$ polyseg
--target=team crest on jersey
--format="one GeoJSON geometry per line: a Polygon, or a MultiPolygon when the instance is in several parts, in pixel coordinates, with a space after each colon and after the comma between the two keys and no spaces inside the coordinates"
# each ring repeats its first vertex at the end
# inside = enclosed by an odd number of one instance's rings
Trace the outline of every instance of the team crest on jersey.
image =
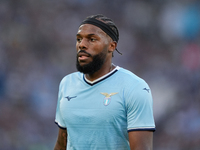
{"type": "Polygon", "coordinates": [[[114,94],[119,94],[117,93],[109,93],[111,94],[105,93],[100,93],[105,96],[103,104],[106,106],[110,104],[111,100],[111,96],[116,95],[114,94]]]}

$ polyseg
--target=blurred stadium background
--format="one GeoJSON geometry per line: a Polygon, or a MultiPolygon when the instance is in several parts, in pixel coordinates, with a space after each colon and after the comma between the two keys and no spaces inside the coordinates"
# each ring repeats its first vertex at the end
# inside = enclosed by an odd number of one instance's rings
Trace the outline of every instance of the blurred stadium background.
{"type": "Polygon", "coordinates": [[[75,52],[76,32],[82,20],[87,16],[100,13],[112,18],[119,28],[120,34],[120,38],[118,48],[123,54],[122,56],[115,52],[113,60],[115,64],[130,70],[147,81],[152,90],[154,101],[154,112],[157,129],[154,135],[154,150],[200,150],[200,2],[197,0],[136,0],[0,0],[0,150],[48,150],[53,149],[57,136],[58,128],[54,123],[54,119],[56,107],[58,88],[60,80],[69,73],[76,71],[75,64],[75,52]]]}

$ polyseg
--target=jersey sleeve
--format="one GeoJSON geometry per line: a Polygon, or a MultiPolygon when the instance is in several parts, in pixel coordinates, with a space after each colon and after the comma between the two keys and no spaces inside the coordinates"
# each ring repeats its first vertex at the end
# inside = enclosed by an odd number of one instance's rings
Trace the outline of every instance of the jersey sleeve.
{"type": "Polygon", "coordinates": [[[153,114],[153,103],[151,91],[148,85],[145,81],[143,81],[137,84],[137,85],[130,88],[128,90],[126,101],[127,116],[128,132],[131,131],[137,131],[144,130],[151,131],[155,131],[155,124],[153,114]]]}
{"type": "Polygon", "coordinates": [[[63,87],[62,89],[63,80],[62,80],[59,87],[58,98],[56,112],[55,118],[55,122],[60,128],[65,129],[66,129],[66,127],[61,114],[60,109],[60,102],[62,98],[62,95],[63,91],[62,93],[63,87]]]}

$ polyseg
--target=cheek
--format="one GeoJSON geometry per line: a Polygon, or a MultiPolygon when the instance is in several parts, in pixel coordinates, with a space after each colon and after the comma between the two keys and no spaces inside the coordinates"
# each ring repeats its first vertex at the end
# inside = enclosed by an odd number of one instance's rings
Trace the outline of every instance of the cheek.
{"type": "Polygon", "coordinates": [[[78,52],[79,48],[78,43],[76,43],[76,49],[78,52]]]}
{"type": "Polygon", "coordinates": [[[110,45],[106,44],[102,47],[102,51],[105,53],[108,53],[109,51],[109,46],[110,45]]]}
{"type": "Polygon", "coordinates": [[[103,53],[107,53],[107,47],[105,46],[100,45],[94,48],[96,49],[91,53],[96,54],[103,53]]]}

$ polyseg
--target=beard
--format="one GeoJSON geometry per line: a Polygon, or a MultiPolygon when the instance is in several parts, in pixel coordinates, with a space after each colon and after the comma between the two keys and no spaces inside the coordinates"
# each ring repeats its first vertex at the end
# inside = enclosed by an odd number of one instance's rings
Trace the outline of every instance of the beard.
{"type": "MultiPolygon", "coordinates": [[[[83,73],[86,74],[92,74],[98,71],[99,70],[100,70],[104,63],[105,62],[106,54],[103,50],[102,52],[93,56],[91,55],[89,56],[93,58],[93,61],[85,65],[83,65],[81,66],[78,60],[78,54],[77,56],[76,63],[76,67],[78,71],[83,73]]],[[[79,52],[83,52],[89,54],[83,50],[82,50],[79,52]]]]}

